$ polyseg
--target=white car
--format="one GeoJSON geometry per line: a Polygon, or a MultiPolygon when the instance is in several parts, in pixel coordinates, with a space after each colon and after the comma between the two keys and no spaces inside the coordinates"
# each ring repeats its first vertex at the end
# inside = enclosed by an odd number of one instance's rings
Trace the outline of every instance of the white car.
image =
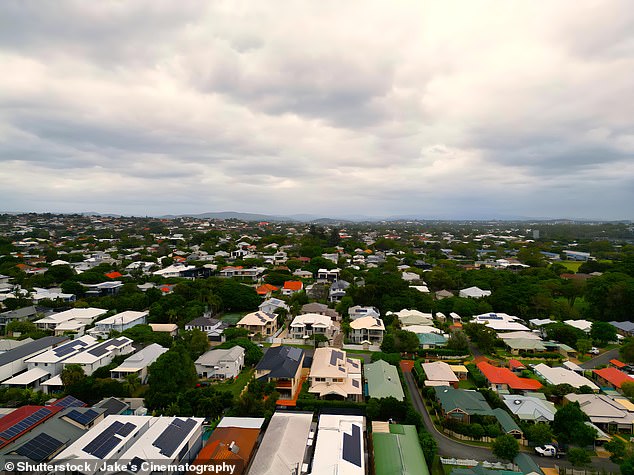
{"type": "Polygon", "coordinates": [[[598,348],[594,347],[592,347],[589,351],[590,354],[597,355],[601,352],[600,351],[598,348]]]}
{"type": "Polygon", "coordinates": [[[541,446],[535,447],[535,452],[539,455],[545,457],[556,457],[558,454],[557,448],[555,446],[551,445],[543,445],[545,446],[541,446]]]}

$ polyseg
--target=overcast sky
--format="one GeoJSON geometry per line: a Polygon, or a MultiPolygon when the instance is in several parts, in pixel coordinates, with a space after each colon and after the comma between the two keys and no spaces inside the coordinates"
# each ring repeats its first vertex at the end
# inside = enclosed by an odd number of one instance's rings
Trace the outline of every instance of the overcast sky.
{"type": "Polygon", "coordinates": [[[2,0],[0,14],[0,211],[91,211],[141,215],[217,211],[331,215],[415,215],[434,218],[541,217],[634,218],[634,10],[630,1],[540,1],[416,0],[202,1],[198,0],[54,1],[2,0]]]}

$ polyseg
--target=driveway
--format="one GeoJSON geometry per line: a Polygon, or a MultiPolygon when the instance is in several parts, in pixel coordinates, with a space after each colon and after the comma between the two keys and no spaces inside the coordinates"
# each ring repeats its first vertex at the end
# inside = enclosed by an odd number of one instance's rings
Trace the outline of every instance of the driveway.
{"type": "Polygon", "coordinates": [[[580,365],[583,369],[593,369],[599,366],[607,365],[611,359],[618,359],[619,355],[619,350],[620,349],[616,348],[605,352],[591,359],[580,365]]]}
{"type": "MultiPolygon", "coordinates": [[[[500,461],[492,453],[490,449],[483,447],[473,446],[453,440],[437,430],[432,421],[426,409],[411,372],[404,371],[404,378],[415,409],[422,415],[425,427],[432,434],[438,445],[438,453],[443,456],[463,459],[467,458],[477,460],[500,461]]],[[[542,467],[550,467],[561,466],[572,467],[569,463],[562,459],[553,459],[541,457],[535,454],[527,452],[536,463],[542,467]]],[[[619,466],[613,463],[608,459],[592,457],[592,465],[597,469],[619,473],[619,466]]]]}

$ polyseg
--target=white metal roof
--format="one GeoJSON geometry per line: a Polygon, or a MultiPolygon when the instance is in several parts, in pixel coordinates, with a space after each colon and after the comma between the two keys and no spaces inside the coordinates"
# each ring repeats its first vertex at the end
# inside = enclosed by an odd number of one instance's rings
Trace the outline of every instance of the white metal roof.
{"type": "Polygon", "coordinates": [[[47,375],[50,375],[50,373],[42,368],[37,367],[22,373],[1,383],[3,385],[26,385],[31,383],[47,375]]]}
{"type": "Polygon", "coordinates": [[[455,374],[448,363],[443,362],[437,361],[439,362],[424,363],[421,365],[427,377],[427,380],[434,381],[458,382],[458,378],[455,374]]]}
{"type": "Polygon", "coordinates": [[[364,440],[365,418],[362,416],[322,414],[319,419],[317,438],[313,460],[312,474],[319,475],[365,475],[365,447],[364,440]],[[353,462],[354,457],[349,457],[354,453],[361,454],[357,464],[353,462]],[[350,444],[350,448],[344,449],[344,444],[350,444]],[[356,432],[358,437],[354,438],[356,432]]]}
{"type": "Polygon", "coordinates": [[[55,348],[39,354],[26,360],[25,363],[56,363],[64,360],[80,352],[90,348],[96,344],[97,340],[91,336],[85,335],[81,337],[63,344],[55,348]],[[60,355],[55,353],[62,347],[70,347],[74,348],[74,351],[60,355]],[[80,344],[85,342],[85,345],[80,344]]]}
{"type": "Polygon", "coordinates": [[[168,351],[168,349],[163,347],[156,343],[154,343],[137,352],[132,355],[122,362],[122,364],[116,368],[112,369],[113,372],[136,371],[141,370],[152,364],[159,356],[168,351]]]}
{"type": "Polygon", "coordinates": [[[223,417],[216,427],[219,428],[223,427],[246,428],[250,428],[261,429],[262,425],[264,424],[265,420],[264,418],[246,417],[223,417]]]}
{"type": "Polygon", "coordinates": [[[291,324],[291,327],[303,327],[310,323],[314,327],[326,328],[330,328],[333,324],[332,319],[326,315],[322,315],[314,313],[307,313],[295,317],[291,324]]]}
{"type": "Polygon", "coordinates": [[[589,386],[593,391],[598,391],[599,387],[595,383],[576,372],[563,367],[556,367],[552,368],[542,363],[533,366],[533,370],[542,377],[550,384],[568,384],[577,389],[584,385],[589,386]]]}
{"type": "Polygon", "coordinates": [[[134,311],[125,311],[106,318],[98,322],[97,321],[97,325],[124,325],[132,322],[143,317],[147,317],[148,313],[147,311],[142,312],[134,311]]]}

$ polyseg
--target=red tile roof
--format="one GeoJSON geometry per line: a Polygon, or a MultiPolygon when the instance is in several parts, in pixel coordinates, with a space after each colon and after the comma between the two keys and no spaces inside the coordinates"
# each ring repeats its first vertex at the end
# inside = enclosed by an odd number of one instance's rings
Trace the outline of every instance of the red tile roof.
{"type": "Polygon", "coordinates": [[[32,422],[21,431],[14,431],[9,434],[4,435],[0,435],[0,447],[4,447],[21,436],[52,416],[63,409],[62,407],[54,406],[35,406],[29,405],[27,406],[23,406],[8,414],[0,419],[0,434],[3,434],[7,430],[41,410],[45,411],[44,412],[43,416],[32,422]]]}
{"type": "Polygon", "coordinates": [[[602,378],[609,383],[617,388],[621,388],[621,385],[625,382],[634,382],[634,378],[630,377],[625,373],[613,367],[609,367],[592,371],[597,375],[602,378]]]}
{"type": "Polygon", "coordinates": [[[615,367],[620,369],[628,365],[616,359],[612,359],[608,362],[611,364],[615,367]]]}
{"type": "Polygon", "coordinates": [[[496,367],[487,362],[481,362],[476,365],[491,384],[506,384],[509,388],[517,390],[535,390],[541,388],[542,384],[538,381],[533,379],[519,377],[507,368],[496,367]]]}
{"type": "Polygon", "coordinates": [[[258,295],[265,295],[269,293],[269,292],[273,292],[279,290],[279,288],[273,285],[269,284],[264,284],[256,288],[256,291],[258,295]]]}
{"type": "Polygon", "coordinates": [[[284,289],[295,291],[299,291],[303,289],[303,283],[300,281],[286,281],[284,284],[284,289]]]}
{"type": "Polygon", "coordinates": [[[105,276],[111,279],[113,279],[117,278],[122,277],[122,274],[116,271],[112,271],[114,272],[106,273],[105,276]]]}
{"type": "Polygon", "coordinates": [[[519,361],[515,359],[510,359],[508,362],[509,368],[514,369],[526,369],[525,365],[524,365],[519,361]]]}

